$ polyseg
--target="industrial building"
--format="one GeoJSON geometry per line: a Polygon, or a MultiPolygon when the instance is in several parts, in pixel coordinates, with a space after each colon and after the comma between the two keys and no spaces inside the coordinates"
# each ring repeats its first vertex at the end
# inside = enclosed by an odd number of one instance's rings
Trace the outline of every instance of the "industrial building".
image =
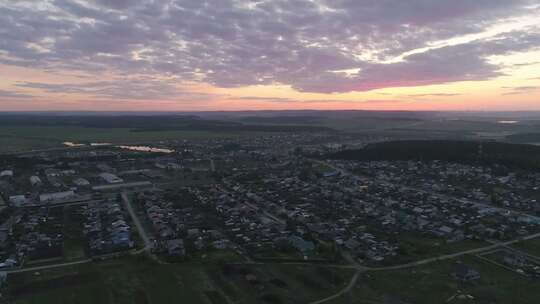
{"type": "Polygon", "coordinates": [[[75,195],[74,191],[70,191],[72,190],[68,191],[52,193],[41,194],[39,198],[40,198],[40,202],[49,202],[59,200],[63,200],[72,197],[76,196],[75,195]]]}
{"type": "Polygon", "coordinates": [[[4,170],[0,172],[0,177],[13,177],[14,174],[12,170],[4,170]]]}

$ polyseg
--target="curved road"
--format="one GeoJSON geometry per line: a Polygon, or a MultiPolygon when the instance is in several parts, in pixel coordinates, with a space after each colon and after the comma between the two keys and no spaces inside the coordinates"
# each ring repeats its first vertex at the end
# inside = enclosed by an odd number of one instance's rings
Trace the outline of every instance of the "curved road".
{"type": "Polygon", "coordinates": [[[88,263],[92,261],[91,259],[87,259],[83,260],[77,261],[57,264],[51,265],[38,266],[26,268],[17,269],[13,270],[7,270],[3,272],[10,274],[36,271],[50,269],[76,265],[88,263]]]}
{"type": "Polygon", "coordinates": [[[309,303],[312,304],[319,304],[327,302],[338,298],[342,296],[342,295],[346,295],[356,284],[359,277],[362,272],[361,270],[358,270],[354,275],[351,280],[349,284],[343,289],[337,293],[333,295],[323,299],[313,302],[309,303]]]}

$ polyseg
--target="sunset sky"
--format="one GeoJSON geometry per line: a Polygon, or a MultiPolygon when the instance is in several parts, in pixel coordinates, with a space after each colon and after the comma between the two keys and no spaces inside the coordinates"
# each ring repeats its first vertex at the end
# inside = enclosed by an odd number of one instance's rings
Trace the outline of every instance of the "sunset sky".
{"type": "Polygon", "coordinates": [[[540,0],[178,0],[0,0],[0,111],[86,110],[99,111],[168,111],[290,109],[448,110],[540,110],[540,0]]]}

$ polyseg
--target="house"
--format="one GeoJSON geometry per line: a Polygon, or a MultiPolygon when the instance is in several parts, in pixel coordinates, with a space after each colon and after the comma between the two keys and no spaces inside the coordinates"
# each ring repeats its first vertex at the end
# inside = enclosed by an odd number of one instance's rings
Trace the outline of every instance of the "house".
{"type": "Polygon", "coordinates": [[[29,200],[27,199],[25,195],[15,195],[9,197],[9,201],[12,205],[17,206],[21,206],[27,203],[28,203],[29,200]]]}
{"type": "Polygon", "coordinates": [[[306,253],[314,250],[315,246],[313,242],[304,240],[303,238],[296,236],[290,236],[288,239],[292,246],[298,250],[303,253],[306,253]]]}
{"type": "Polygon", "coordinates": [[[115,175],[110,173],[100,173],[99,176],[108,183],[111,184],[122,183],[123,181],[124,180],[115,175]]]}
{"type": "Polygon", "coordinates": [[[468,282],[480,279],[480,275],[477,271],[466,265],[462,263],[457,263],[454,271],[452,275],[454,278],[462,282],[468,282]]]}
{"type": "Polygon", "coordinates": [[[60,177],[61,175],[61,171],[57,169],[51,168],[49,168],[44,171],[44,172],[47,177],[60,177]]]}
{"type": "Polygon", "coordinates": [[[73,183],[77,186],[81,187],[85,186],[89,186],[90,184],[91,183],[87,180],[83,178],[78,178],[74,180],[73,183]]]}
{"type": "Polygon", "coordinates": [[[12,178],[14,174],[12,170],[4,170],[0,172],[0,178],[6,177],[7,178],[12,178]]]}
{"type": "Polygon", "coordinates": [[[13,268],[13,267],[17,266],[17,261],[13,258],[7,258],[4,262],[0,262],[0,269],[6,269],[13,268]]]}
{"type": "Polygon", "coordinates": [[[446,235],[450,234],[455,230],[452,228],[447,226],[443,226],[439,228],[439,232],[444,235],[446,235]]]}
{"type": "Polygon", "coordinates": [[[181,239],[174,239],[172,240],[168,240],[167,243],[167,251],[170,256],[183,256],[186,254],[183,240],[181,239]]]}
{"type": "Polygon", "coordinates": [[[42,184],[42,183],[41,179],[37,176],[31,176],[30,178],[30,182],[33,187],[34,185],[34,187],[42,184]]]}

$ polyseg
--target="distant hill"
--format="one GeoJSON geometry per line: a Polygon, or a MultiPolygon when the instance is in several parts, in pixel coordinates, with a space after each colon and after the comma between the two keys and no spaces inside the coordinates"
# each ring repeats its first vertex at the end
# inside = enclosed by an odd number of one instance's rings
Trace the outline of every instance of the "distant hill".
{"type": "Polygon", "coordinates": [[[395,141],[379,143],[370,145],[363,149],[357,150],[347,150],[325,156],[329,159],[356,160],[438,160],[460,162],[477,162],[489,164],[499,164],[526,169],[540,170],[540,147],[531,145],[501,143],[497,142],[458,141],[436,140],[410,140],[408,141],[395,141]]]}
{"type": "MultiPolygon", "coordinates": [[[[204,119],[198,116],[190,115],[132,115],[128,116],[96,115],[63,116],[55,115],[40,115],[18,114],[0,115],[0,127],[13,127],[33,125],[31,126],[39,126],[55,127],[62,126],[109,129],[120,128],[129,129],[133,132],[189,131],[228,132],[331,132],[335,130],[327,127],[314,125],[305,125],[300,122],[296,124],[281,124],[271,119],[268,122],[263,119],[252,119],[248,123],[211,119],[204,119]]],[[[296,119],[290,119],[291,123],[296,119]]]]}
{"type": "Polygon", "coordinates": [[[320,116],[273,116],[269,117],[253,116],[243,117],[238,119],[239,121],[247,123],[258,124],[290,124],[294,125],[305,124],[319,124],[323,122],[324,117],[320,116]]]}

